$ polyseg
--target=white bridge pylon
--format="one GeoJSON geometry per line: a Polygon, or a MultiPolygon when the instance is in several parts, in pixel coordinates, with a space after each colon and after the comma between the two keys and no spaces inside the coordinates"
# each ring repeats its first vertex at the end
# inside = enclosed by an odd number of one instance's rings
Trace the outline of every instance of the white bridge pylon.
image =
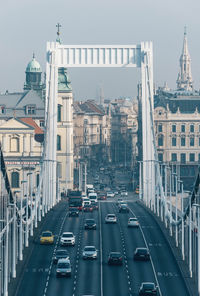
{"type": "Polygon", "coordinates": [[[58,67],[72,68],[77,67],[117,67],[124,68],[126,67],[141,68],[142,102],[142,115],[143,169],[143,196],[145,203],[149,206],[154,206],[155,200],[155,171],[154,167],[155,153],[151,120],[152,120],[153,96],[153,55],[152,42],[143,42],[138,45],[62,45],[57,42],[47,42],[46,85],[46,141],[44,157],[45,168],[44,171],[45,185],[49,186],[44,192],[46,200],[49,200],[49,206],[52,207],[56,202],[56,156],[57,126],[57,100],[58,78],[58,67]]]}

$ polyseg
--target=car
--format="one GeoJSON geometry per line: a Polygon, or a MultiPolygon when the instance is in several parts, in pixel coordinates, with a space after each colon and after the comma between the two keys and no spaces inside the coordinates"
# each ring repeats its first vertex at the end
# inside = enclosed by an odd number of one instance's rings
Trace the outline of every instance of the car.
{"type": "Polygon", "coordinates": [[[121,203],[119,209],[119,213],[128,213],[129,211],[128,205],[125,203],[121,203]]]}
{"type": "Polygon", "coordinates": [[[71,267],[70,260],[68,259],[59,259],[56,267],[56,275],[57,277],[62,276],[71,276],[71,267]]]}
{"type": "Polygon", "coordinates": [[[114,198],[115,196],[115,195],[112,191],[108,191],[107,194],[107,198],[114,198]]]}
{"type": "Polygon", "coordinates": [[[105,218],[105,223],[117,223],[117,218],[115,214],[107,214],[105,218]]]}
{"type": "Polygon", "coordinates": [[[86,219],[85,222],[84,228],[87,229],[96,229],[96,223],[94,219],[86,219]]]}
{"type": "Polygon", "coordinates": [[[97,259],[97,251],[95,247],[96,246],[85,246],[83,250],[82,256],[84,260],[87,259],[97,259]]]}
{"type": "Polygon", "coordinates": [[[74,246],[75,244],[75,237],[73,233],[71,232],[63,232],[63,233],[60,239],[60,245],[64,246],[66,245],[70,245],[74,246]]]}
{"type": "Polygon", "coordinates": [[[118,206],[122,203],[124,202],[122,198],[118,198],[116,203],[118,206]]]}
{"type": "Polygon", "coordinates": [[[71,207],[70,209],[69,207],[69,211],[68,215],[69,217],[73,216],[77,216],[75,217],[79,216],[79,210],[76,208],[71,207]]]}
{"type": "Polygon", "coordinates": [[[140,287],[139,290],[139,296],[144,296],[149,295],[147,296],[154,295],[154,296],[158,295],[158,288],[154,283],[150,282],[143,282],[140,287]]]}
{"type": "Polygon", "coordinates": [[[53,258],[53,263],[57,263],[59,259],[69,259],[69,254],[67,250],[63,249],[58,249],[58,251],[57,249],[53,258]]]}
{"type": "Polygon", "coordinates": [[[135,252],[134,253],[133,259],[135,260],[139,260],[146,261],[150,260],[150,256],[149,251],[147,248],[136,248],[135,252]]]}
{"type": "Polygon", "coordinates": [[[54,242],[54,236],[51,231],[43,231],[41,236],[40,237],[40,244],[53,244],[54,242]]]}
{"type": "Polygon", "coordinates": [[[111,265],[122,265],[123,263],[123,258],[120,252],[110,252],[108,258],[108,264],[111,265]]]}
{"type": "Polygon", "coordinates": [[[128,196],[128,192],[124,190],[122,190],[120,194],[122,195],[120,196],[128,196]]]}
{"type": "Polygon", "coordinates": [[[94,200],[91,200],[91,205],[95,211],[96,210],[98,209],[98,202],[94,200]]]}
{"type": "Polygon", "coordinates": [[[93,210],[93,208],[91,204],[85,204],[83,208],[83,211],[86,212],[92,212],[93,210]]]}
{"type": "Polygon", "coordinates": [[[98,198],[100,200],[106,200],[107,197],[105,193],[99,193],[98,198]]]}
{"type": "Polygon", "coordinates": [[[139,227],[139,223],[137,219],[138,218],[132,217],[131,216],[128,220],[128,227],[139,227]]]}

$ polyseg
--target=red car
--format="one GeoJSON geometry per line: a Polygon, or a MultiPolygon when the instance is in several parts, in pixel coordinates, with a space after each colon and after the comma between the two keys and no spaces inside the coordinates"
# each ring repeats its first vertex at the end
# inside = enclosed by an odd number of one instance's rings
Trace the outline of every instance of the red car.
{"type": "Polygon", "coordinates": [[[101,200],[106,200],[107,198],[106,194],[105,193],[101,193],[98,195],[98,199],[101,200]]]}
{"type": "Polygon", "coordinates": [[[93,206],[91,205],[86,205],[83,207],[83,211],[86,212],[92,212],[93,210],[93,206]]]}

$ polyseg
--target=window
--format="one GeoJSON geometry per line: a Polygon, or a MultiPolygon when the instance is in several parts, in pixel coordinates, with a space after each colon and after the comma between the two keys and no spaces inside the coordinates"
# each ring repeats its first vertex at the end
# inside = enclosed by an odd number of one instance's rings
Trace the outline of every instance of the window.
{"type": "Polygon", "coordinates": [[[192,125],[194,124],[190,125],[190,132],[194,132],[194,125],[192,125]]]}
{"type": "Polygon", "coordinates": [[[57,122],[61,122],[61,106],[62,105],[58,104],[57,111],[57,122]]]}
{"type": "Polygon", "coordinates": [[[200,164],[200,152],[198,155],[198,161],[200,164]]]}
{"type": "Polygon", "coordinates": [[[158,127],[158,132],[162,132],[163,131],[162,128],[162,124],[159,124],[158,127]]]}
{"type": "Polygon", "coordinates": [[[189,160],[190,162],[194,162],[195,160],[195,154],[194,153],[190,153],[189,156],[189,160]]]}
{"type": "Polygon", "coordinates": [[[158,153],[158,160],[161,162],[163,162],[163,154],[162,153],[158,153]]]}
{"type": "Polygon", "coordinates": [[[176,137],[172,137],[172,146],[176,146],[176,137]]]}
{"type": "Polygon", "coordinates": [[[12,188],[19,188],[19,173],[17,172],[12,172],[11,175],[11,184],[12,188]]]}
{"type": "Polygon", "coordinates": [[[17,137],[12,137],[10,140],[10,152],[19,152],[19,138],[17,137]]]}
{"type": "Polygon", "coordinates": [[[36,176],[36,185],[38,188],[39,184],[39,179],[40,175],[38,173],[36,176]]]}
{"type": "Polygon", "coordinates": [[[60,151],[61,149],[61,136],[59,135],[57,135],[57,151],[60,151]]]}
{"type": "Polygon", "coordinates": [[[44,120],[40,120],[40,127],[44,127],[44,120]]]}
{"type": "Polygon", "coordinates": [[[181,163],[186,163],[186,154],[185,153],[181,153],[180,157],[181,155],[181,161],[180,159],[181,163]]]}
{"type": "Polygon", "coordinates": [[[200,137],[199,139],[199,147],[200,145],[200,137]]]}
{"type": "Polygon", "coordinates": [[[84,124],[88,124],[88,120],[86,119],[84,119],[84,124]]]}
{"type": "Polygon", "coordinates": [[[28,105],[30,106],[26,106],[26,113],[27,115],[31,115],[36,114],[36,107],[33,105],[28,105]]]}
{"type": "Polygon", "coordinates": [[[163,146],[164,135],[163,137],[163,135],[159,135],[158,138],[158,146],[163,146]]]}
{"type": "Polygon", "coordinates": [[[190,140],[190,146],[194,146],[194,137],[191,137],[190,140]]]}
{"type": "Polygon", "coordinates": [[[177,161],[177,154],[176,153],[172,153],[171,156],[171,161],[173,162],[177,161]]]}
{"type": "Polygon", "coordinates": [[[176,125],[172,125],[172,132],[176,132],[176,125]]]}
{"type": "Polygon", "coordinates": [[[6,112],[5,106],[0,106],[0,112],[1,114],[5,114],[6,113],[5,110],[6,112]]]}
{"type": "Polygon", "coordinates": [[[181,132],[185,132],[185,125],[181,125],[181,132]]]}
{"type": "Polygon", "coordinates": [[[186,142],[185,139],[186,141],[185,137],[181,137],[181,146],[185,146],[186,144],[186,142]]]}

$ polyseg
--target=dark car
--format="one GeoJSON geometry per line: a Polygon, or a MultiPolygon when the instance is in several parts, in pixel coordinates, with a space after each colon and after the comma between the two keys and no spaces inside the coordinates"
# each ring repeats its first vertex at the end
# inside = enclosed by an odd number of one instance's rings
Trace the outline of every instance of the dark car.
{"type": "Polygon", "coordinates": [[[59,259],[69,259],[69,254],[67,250],[63,249],[58,249],[56,252],[54,257],[53,258],[53,263],[57,263],[59,259]]]}
{"type": "Polygon", "coordinates": [[[119,207],[119,213],[128,213],[129,212],[129,208],[128,208],[127,204],[121,203],[119,207]]]}
{"type": "Polygon", "coordinates": [[[123,263],[123,258],[120,252],[110,252],[109,256],[108,257],[108,264],[111,265],[122,265],[123,263]]]}
{"type": "Polygon", "coordinates": [[[86,219],[85,222],[85,227],[84,225],[85,229],[96,229],[96,223],[94,219],[86,219]]]}
{"type": "Polygon", "coordinates": [[[150,260],[150,256],[149,252],[147,248],[136,248],[135,252],[134,253],[134,260],[142,260],[146,261],[150,260]]]}
{"type": "Polygon", "coordinates": [[[140,289],[139,290],[139,296],[143,296],[158,295],[157,288],[157,287],[154,283],[148,282],[143,282],[141,285],[140,289]]]}
{"type": "Polygon", "coordinates": [[[83,210],[85,212],[92,212],[93,210],[93,209],[92,205],[84,205],[83,210]]]}
{"type": "Polygon", "coordinates": [[[91,200],[91,206],[92,206],[94,210],[98,209],[98,202],[94,200],[91,200]]]}
{"type": "Polygon", "coordinates": [[[74,207],[70,208],[69,209],[69,215],[68,213],[69,217],[73,216],[77,216],[75,217],[79,216],[79,210],[76,208],[72,208],[74,207]]]}

